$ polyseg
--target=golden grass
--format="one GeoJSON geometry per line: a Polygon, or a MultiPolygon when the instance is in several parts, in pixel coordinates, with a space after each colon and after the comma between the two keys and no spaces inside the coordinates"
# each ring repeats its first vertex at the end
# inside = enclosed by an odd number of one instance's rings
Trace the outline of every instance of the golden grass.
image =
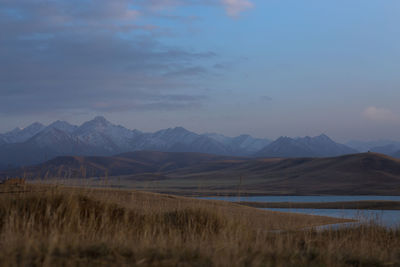
{"type": "Polygon", "coordinates": [[[340,220],[324,217],[263,211],[230,203],[215,201],[209,201],[134,191],[103,189],[89,189],[31,185],[2,185],[0,189],[0,264],[4,266],[61,266],[65,265],[94,266],[266,266],[398,266],[400,262],[400,231],[387,229],[372,225],[349,229],[320,231],[299,229],[315,225],[340,222],[340,220]]]}

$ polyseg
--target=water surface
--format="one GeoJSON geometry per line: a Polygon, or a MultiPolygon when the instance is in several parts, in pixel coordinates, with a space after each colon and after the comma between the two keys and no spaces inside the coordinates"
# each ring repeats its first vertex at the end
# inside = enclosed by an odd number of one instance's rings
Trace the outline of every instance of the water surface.
{"type": "Polygon", "coordinates": [[[202,199],[206,199],[221,200],[233,202],[243,201],[248,202],[330,202],[353,201],[376,200],[400,201],[400,196],[380,196],[366,195],[364,196],[263,196],[235,197],[224,197],[220,196],[212,197],[202,197],[202,199]]]}
{"type": "Polygon", "coordinates": [[[326,216],[347,219],[353,219],[359,221],[356,223],[350,223],[340,224],[336,225],[344,226],[355,225],[361,223],[366,223],[373,222],[379,225],[384,226],[389,228],[393,228],[400,227],[400,210],[367,210],[345,209],[301,209],[279,208],[267,208],[264,210],[270,210],[284,212],[302,213],[304,214],[326,216]]]}
{"type": "MultiPolygon", "coordinates": [[[[306,209],[284,208],[265,208],[265,210],[270,210],[284,212],[290,212],[324,216],[357,220],[357,223],[348,223],[336,225],[336,227],[340,227],[362,223],[367,223],[373,221],[377,224],[391,228],[400,227],[400,210],[367,210],[345,209],[306,209]]],[[[220,200],[232,202],[244,201],[249,202],[326,202],[357,201],[375,200],[376,201],[382,200],[391,201],[400,201],[400,196],[252,196],[248,197],[204,197],[201,199],[207,199],[220,200]]]]}

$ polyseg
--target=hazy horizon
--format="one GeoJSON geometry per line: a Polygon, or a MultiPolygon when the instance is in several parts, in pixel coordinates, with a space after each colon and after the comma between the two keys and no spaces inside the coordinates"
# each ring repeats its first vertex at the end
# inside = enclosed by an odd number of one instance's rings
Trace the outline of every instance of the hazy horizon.
{"type": "Polygon", "coordinates": [[[398,73],[400,61],[400,32],[399,1],[358,0],[354,1],[310,1],[214,0],[88,1],[68,0],[52,1],[0,0],[0,71],[0,133],[6,132],[16,127],[24,127],[35,121],[47,124],[59,119],[78,125],[100,114],[113,123],[147,132],[178,126],[197,133],[213,132],[231,136],[243,134],[272,139],[282,136],[316,136],[324,133],[339,142],[354,140],[389,140],[400,141],[400,77],[398,73]]]}

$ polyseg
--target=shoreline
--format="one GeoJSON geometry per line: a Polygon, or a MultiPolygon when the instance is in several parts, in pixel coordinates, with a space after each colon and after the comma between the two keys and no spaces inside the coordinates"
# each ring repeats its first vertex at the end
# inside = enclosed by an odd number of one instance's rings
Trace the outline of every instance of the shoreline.
{"type": "Polygon", "coordinates": [[[346,209],[369,210],[400,210],[400,201],[373,200],[363,200],[361,201],[354,201],[332,202],[270,202],[235,202],[238,204],[251,207],[260,208],[276,208],[299,209],[346,209]]]}

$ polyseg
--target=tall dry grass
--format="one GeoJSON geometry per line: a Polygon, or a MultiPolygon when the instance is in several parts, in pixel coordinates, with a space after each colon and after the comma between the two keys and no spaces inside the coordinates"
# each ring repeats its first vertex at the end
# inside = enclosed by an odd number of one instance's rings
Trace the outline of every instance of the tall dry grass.
{"type": "Polygon", "coordinates": [[[400,266],[400,230],[390,230],[374,225],[367,225],[349,229],[319,231],[313,230],[297,230],[296,226],[303,226],[313,222],[322,223],[323,219],[318,217],[300,216],[289,216],[277,213],[259,213],[258,210],[227,203],[193,200],[147,193],[109,190],[92,190],[57,187],[23,186],[12,185],[0,190],[0,264],[4,266],[111,266],[301,266],[400,266]]]}

